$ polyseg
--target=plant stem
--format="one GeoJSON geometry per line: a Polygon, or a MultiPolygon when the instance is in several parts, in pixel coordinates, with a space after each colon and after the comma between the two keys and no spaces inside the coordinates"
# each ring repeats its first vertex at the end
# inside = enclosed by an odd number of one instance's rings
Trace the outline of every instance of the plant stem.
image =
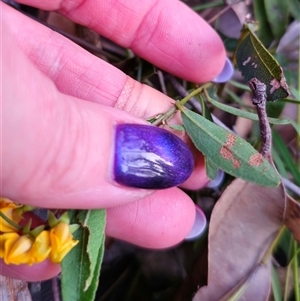
{"type": "Polygon", "coordinates": [[[166,113],[160,114],[158,118],[156,118],[154,122],[151,122],[152,125],[159,126],[160,124],[164,124],[167,121],[174,116],[177,111],[177,109],[175,106],[173,107],[168,111],[166,113]]]}
{"type": "Polygon", "coordinates": [[[262,144],[261,150],[261,154],[266,158],[271,158],[272,136],[271,129],[268,120],[266,109],[266,85],[258,80],[256,77],[248,82],[253,95],[252,100],[253,104],[256,108],[259,120],[259,124],[262,144]]]}
{"type": "Polygon", "coordinates": [[[206,83],[208,84],[205,84],[199,87],[193,91],[181,100],[179,101],[182,106],[184,106],[186,103],[188,101],[193,97],[197,95],[203,91],[205,89],[206,89],[212,85],[211,83],[206,83]]]}
{"type": "Polygon", "coordinates": [[[192,98],[200,93],[205,89],[212,85],[211,83],[207,83],[207,84],[201,86],[194,90],[189,94],[185,96],[182,100],[176,102],[176,105],[169,110],[167,112],[160,115],[156,118],[155,119],[154,117],[155,121],[151,122],[151,124],[157,126],[163,123],[164,123],[174,116],[174,115],[177,111],[179,107],[177,105],[179,102],[182,108],[191,98],[192,98]]]}
{"type": "MultiPolygon", "coordinates": [[[[179,94],[180,96],[185,97],[188,95],[189,95],[185,88],[172,76],[168,74],[167,73],[166,77],[171,84],[179,94]]],[[[198,100],[193,97],[189,101],[189,103],[197,113],[202,113],[201,105],[200,104],[198,100]]],[[[225,125],[222,121],[215,116],[216,115],[211,114],[212,117],[214,122],[215,123],[221,127],[229,131],[233,131],[225,125]]]]}
{"type": "Polygon", "coordinates": [[[12,226],[18,229],[19,230],[23,229],[22,228],[22,227],[7,217],[4,213],[0,211],[0,217],[2,218],[8,223],[12,226]]]}
{"type": "Polygon", "coordinates": [[[271,129],[269,124],[267,115],[266,110],[266,103],[260,105],[256,105],[257,113],[258,114],[260,130],[262,142],[261,154],[265,157],[271,157],[271,153],[272,139],[271,129]]]}

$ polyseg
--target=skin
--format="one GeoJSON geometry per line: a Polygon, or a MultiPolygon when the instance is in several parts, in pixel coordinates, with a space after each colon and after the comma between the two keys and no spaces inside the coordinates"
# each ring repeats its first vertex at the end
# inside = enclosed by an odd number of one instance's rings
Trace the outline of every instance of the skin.
{"type": "MultiPolygon", "coordinates": [[[[172,99],[148,86],[140,84],[112,66],[87,52],[58,34],[26,17],[1,2],[2,18],[2,30],[1,34],[2,50],[2,146],[1,195],[20,203],[49,208],[107,208],[107,219],[106,234],[147,248],[165,248],[180,242],[189,232],[193,225],[195,214],[194,204],[186,194],[176,187],[158,191],[122,187],[112,180],[112,156],[114,149],[114,126],[119,123],[144,123],[146,118],[167,110],[172,106],[172,99]]],[[[56,11],[76,22],[87,26],[123,46],[130,48],[137,54],[160,68],[182,78],[195,82],[209,82],[220,73],[225,61],[225,50],[220,39],[208,24],[181,2],[173,0],[152,1],[148,0],[114,1],[79,0],[75,1],[29,0],[22,3],[43,9],[56,11]]],[[[7,266],[1,263],[0,270],[3,275],[30,281],[36,281],[51,278],[59,272],[59,266],[47,262],[32,266],[7,266]]],[[[195,170],[183,187],[189,189],[198,189],[207,183],[202,155],[193,150],[196,162],[195,170]]]]}

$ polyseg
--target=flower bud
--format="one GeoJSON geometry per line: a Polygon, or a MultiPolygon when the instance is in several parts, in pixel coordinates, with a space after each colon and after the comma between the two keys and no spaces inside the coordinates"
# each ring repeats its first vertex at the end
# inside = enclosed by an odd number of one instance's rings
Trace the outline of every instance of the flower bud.
{"type": "Polygon", "coordinates": [[[0,234],[0,258],[4,258],[5,254],[5,245],[9,245],[14,243],[19,237],[19,234],[18,234],[14,232],[10,232],[12,233],[8,233],[0,234]],[[9,241],[11,242],[6,242],[9,241]]]}
{"type": "Polygon", "coordinates": [[[38,263],[42,262],[47,258],[50,253],[51,249],[50,242],[50,232],[45,230],[38,234],[38,235],[35,239],[31,247],[30,252],[30,259],[28,264],[30,265],[34,263],[38,263]]]}
{"type": "Polygon", "coordinates": [[[20,236],[16,239],[8,239],[5,241],[4,250],[4,260],[5,264],[13,264],[17,265],[22,264],[28,264],[30,261],[30,250],[33,244],[33,240],[26,235],[22,235],[24,236],[20,236]]]}
{"type": "MultiPolygon", "coordinates": [[[[0,198],[0,211],[9,219],[18,224],[21,220],[21,216],[16,211],[20,206],[12,202],[8,199],[4,198],[0,198]]],[[[18,230],[18,229],[9,223],[0,216],[0,232],[13,232],[18,230]]]]}
{"type": "Polygon", "coordinates": [[[57,263],[61,262],[65,255],[80,241],[74,240],[73,241],[73,237],[70,231],[68,223],[60,222],[55,227],[50,230],[50,242],[51,246],[50,259],[52,262],[57,263]]]}

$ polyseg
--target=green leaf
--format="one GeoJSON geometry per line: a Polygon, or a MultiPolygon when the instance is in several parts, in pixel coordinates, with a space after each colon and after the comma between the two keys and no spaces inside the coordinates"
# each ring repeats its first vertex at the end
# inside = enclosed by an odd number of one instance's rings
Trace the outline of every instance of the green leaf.
{"type": "Polygon", "coordinates": [[[62,262],[62,293],[63,301],[93,301],[98,285],[99,276],[104,250],[104,233],[106,217],[105,210],[88,210],[74,211],[70,211],[71,223],[79,223],[81,227],[74,233],[74,238],[79,240],[79,244],[69,252],[69,253],[62,262]]]}
{"type": "Polygon", "coordinates": [[[282,296],[281,292],[280,283],[276,270],[273,264],[272,263],[271,268],[272,278],[271,278],[273,297],[274,297],[274,301],[280,301],[282,300],[282,296]]]}
{"type": "Polygon", "coordinates": [[[235,60],[239,69],[246,81],[248,83],[255,78],[266,85],[267,100],[270,101],[286,98],[290,93],[281,67],[270,53],[262,44],[250,29],[246,23],[243,28],[239,43],[235,53],[235,60]]]}
{"type": "Polygon", "coordinates": [[[265,46],[269,47],[273,40],[273,36],[271,28],[269,23],[268,20],[265,7],[265,4],[263,0],[253,0],[254,13],[256,20],[259,24],[259,29],[258,34],[259,38],[265,46]]]}
{"type": "Polygon", "coordinates": [[[292,157],[288,148],[285,143],[280,136],[276,131],[272,132],[274,146],[288,170],[290,171],[293,176],[296,185],[300,185],[300,172],[292,157]]]}
{"type": "Polygon", "coordinates": [[[168,124],[168,127],[174,130],[180,131],[184,131],[185,130],[183,126],[181,125],[172,125],[168,124]]]}
{"type": "MultiPolygon", "coordinates": [[[[242,110],[223,104],[211,98],[208,98],[208,101],[214,105],[216,107],[224,111],[234,115],[256,121],[258,120],[258,115],[254,113],[242,110]]],[[[287,119],[268,118],[269,123],[274,124],[279,124],[284,125],[292,123],[292,121],[287,119]]]]}
{"type": "Polygon", "coordinates": [[[271,28],[271,30],[273,34],[276,39],[280,39],[281,37],[285,32],[288,23],[289,15],[288,1],[276,0],[264,0],[264,2],[266,13],[267,18],[271,28]]]}
{"type": "Polygon", "coordinates": [[[182,107],[181,111],[182,120],[188,134],[196,147],[216,165],[221,169],[233,176],[264,186],[276,186],[281,182],[278,174],[266,159],[260,154],[246,141],[234,134],[226,130],[207,120],[202,116],[182,107]]]}
{"type": "MultiPolygon", "coordinates": [[[[217,177],[218,171],[219,170],[218,166],[214,164],[212,160],[206,156],[204,157],[205,161],[205,168],[207,177],[211,180],[213,180],[217,177]]],[[[202,110],[203,117],[212,122],[213,122],[213,119],[207,106],[203,98],[202,94],[199,94],[200,102],[202,110]]]]}
{"type": "MultiPolygon", "coordinates": [[[[202,116],[208,120],[212,122],[213,122],[213,119],[209,110],[203,98],[203,95],[201,94],[199,94],[199,97],[202,110],[202,116]]],[[[206,99],[208,98],[207,96],[206,99]]]]}
{"type": "Polygon", "coordinates": [[[275,148],[273,146],[272,151],[272,158],[277,170],[282,177],[287,178],[288,178],[288,172],[287,174],[286,168],[283,162],[275,148]]]}
{"type": "Polygon", "coordinates": [[[211,180],[213,180],[217,177],[219,168],[217,165],[215,165],[213,161],[206,156],[204,157],[205,161],[205,165],[206,173],[207,177],[211,180]]]}
{"type": "Polygon", "coordinates": [[[300,21],[300,12],[299,8],[300,4],[299,5],[299,0],[287,0],[289,8],[290,15],[291,14],[296,20],[300,21]]]}

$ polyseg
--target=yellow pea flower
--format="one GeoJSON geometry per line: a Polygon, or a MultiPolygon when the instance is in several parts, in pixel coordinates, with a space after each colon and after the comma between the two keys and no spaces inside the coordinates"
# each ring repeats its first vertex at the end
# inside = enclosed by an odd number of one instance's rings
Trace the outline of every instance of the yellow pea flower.
{"type": "Polygon", "coordinates": [[[18,205],[10,200],[10,199],[2,197],[0,197],[0,209],[1,209],[5,207],[11,207],[13,208],[20,207],[20,205],[18,205]]]}
{"type": "MultiPolygon", "coordinates": [[[[20,207],[22,205],[17,205],[9,200],[9,199],[4,198],[0,198],[0,211],[8,218],[14,222],[18,224],[20,221],[22,217],[18,214],[17,213],[15,209],[20,207]]],[[[0,216],[0,232],[13,232],[18,230],[18,229],[10,224],[0,216]]]]}
{"type": "Polygon", "coordinates": [[[10,232],[12,233],[8,233],[0,234],[0,258],[4,258],[5,254],[5,245],[13,243],[12,244],[19,238],[19,234],[18,234],[14,232],[10,232]],[[7,243],[7,242],[9,239],[10,243],[7,243]]]}
{"type": "Polygon", "coordinates": [[[62,260],[69,251],[79,242],[78,240],[74,240],[72,234],[70,233],[70,229],[68,224],[64,222],[60,222],[50,230],[50,240],[52,251],[51,249],[50,256],[50,260],[54,263],[58,263],[62,261],[62,260]]]}
{"type": "Polygon", "coordinates": [[[31,247],[30,252],[30,259],[28,264],[30,265],[34,263],[38,263],[42,262],[48,257],[51,250],[50,241],[50,235],[49,231],[44,230],[36,237],[31,247]]]}
{"type": "Polygon", "coordinates": [[[17,239],[8,239],[5,241],[4,250],[4,262],[7,264],[13,264],[17,265],[22,264],[28,264],[30,261],[30,250],[33,244],[33,240],[26,235],[22,235],[22,236],[17,237],[17,239]]]}

